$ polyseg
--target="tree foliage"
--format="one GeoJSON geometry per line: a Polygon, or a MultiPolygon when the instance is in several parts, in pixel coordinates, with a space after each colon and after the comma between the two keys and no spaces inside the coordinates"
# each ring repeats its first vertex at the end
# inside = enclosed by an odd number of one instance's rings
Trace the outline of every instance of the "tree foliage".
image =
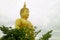
{"type": "MultiPolygon", "coordinates": [[[[1,28],[0,26],[0,30],[5,34],[0,40],[33,40],[34,38],[32,36],[33,34],[35,38],[37,35],[38,34],[42,31],[40,29],[37,33],[35,30],[32,30],[27,27],[22,27],[19,29],[14,29],[16,28],[12,29],[10,26],[9,28],[4,26],[2,26],[1,28]],[[30,31],[34,31],[34,35],[33,33],[31,35],[30,31]]],[[[50,36],[51,38],[51,33],[52,31],[53,30],[49,31],[40,38],[39,40],[49,40],[50,36]]]]}
{"type": "Polygon", "coordinates": [[[42,35],[42,37],[38,40],[49,40],[49,39],[51,36],[52,29],[50,32],[49,30],[46,34],[42,35]]]}

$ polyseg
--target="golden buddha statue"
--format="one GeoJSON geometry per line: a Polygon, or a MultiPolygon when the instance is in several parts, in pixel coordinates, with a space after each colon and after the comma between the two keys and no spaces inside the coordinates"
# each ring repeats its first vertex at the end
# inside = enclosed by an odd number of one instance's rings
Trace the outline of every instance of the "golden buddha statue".
{"type": "MultiPolygon", "coordinates": [[[[21,18],[18,18],[15,23],[15,27],[18,29],[21,27],[28,27],[32,30],[33,30],[34,30],[33,26],[30,21],[27,20],[29,16],[29,10],[30,9],[26,8],[26,3],[24,1],[24,6],[23,7],[20,11],[20,14],[21,18]]],[[[33,34],[33,35],[30,35],[34,38],[33,40],[35,40],[34,35],[35,34],[33,33],[35,32],[31,31],[31,34],[33,34]]]]}
{"type": "Polygon", "coordinates": [[[21,18],[17,19],[15,23],[16,28],[25,27],[29,26],[30,27],[32,28],[33,26],[30,21],[27,20],[29,16],[29,10],[30,9],[26,8],[26,3],[24,3],[24,7],[20,10],[20,14],[21,18]]]}

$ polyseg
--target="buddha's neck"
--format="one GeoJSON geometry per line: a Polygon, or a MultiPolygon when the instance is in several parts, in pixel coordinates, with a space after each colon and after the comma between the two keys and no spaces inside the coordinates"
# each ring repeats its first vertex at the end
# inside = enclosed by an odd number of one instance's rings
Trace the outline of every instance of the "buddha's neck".
{"type": "Polygon", "coordinates": [[[26,20],[28,19],[26,18],[20,18],[26,20]]]}

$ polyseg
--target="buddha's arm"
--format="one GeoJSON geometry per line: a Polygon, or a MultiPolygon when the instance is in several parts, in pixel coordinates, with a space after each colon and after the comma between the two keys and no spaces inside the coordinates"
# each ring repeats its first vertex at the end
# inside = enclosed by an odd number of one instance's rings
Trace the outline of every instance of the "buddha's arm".
{"type": "Polygon", "coordinates": [[[17,19],[15,23],[15,27],[19,29],[21,24],[20,23],[20,19],[17,19]]]}
{"type": "Polygon", "coordinates": [[[33,29],[34,29],[32,23],[29,21],[30,28],[33,29]]]}

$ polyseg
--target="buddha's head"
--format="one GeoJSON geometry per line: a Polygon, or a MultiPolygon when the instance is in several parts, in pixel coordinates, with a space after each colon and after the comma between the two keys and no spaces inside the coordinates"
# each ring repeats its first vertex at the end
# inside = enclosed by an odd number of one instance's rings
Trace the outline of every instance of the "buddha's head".
{"type": "Polygon", "coordinates": [[[26,8],[26,3],[24,3],[24,7],[20,10],[20,14],[21,18],[28,19],[29,15],[29,10],[30,9],[26,8]]]}

